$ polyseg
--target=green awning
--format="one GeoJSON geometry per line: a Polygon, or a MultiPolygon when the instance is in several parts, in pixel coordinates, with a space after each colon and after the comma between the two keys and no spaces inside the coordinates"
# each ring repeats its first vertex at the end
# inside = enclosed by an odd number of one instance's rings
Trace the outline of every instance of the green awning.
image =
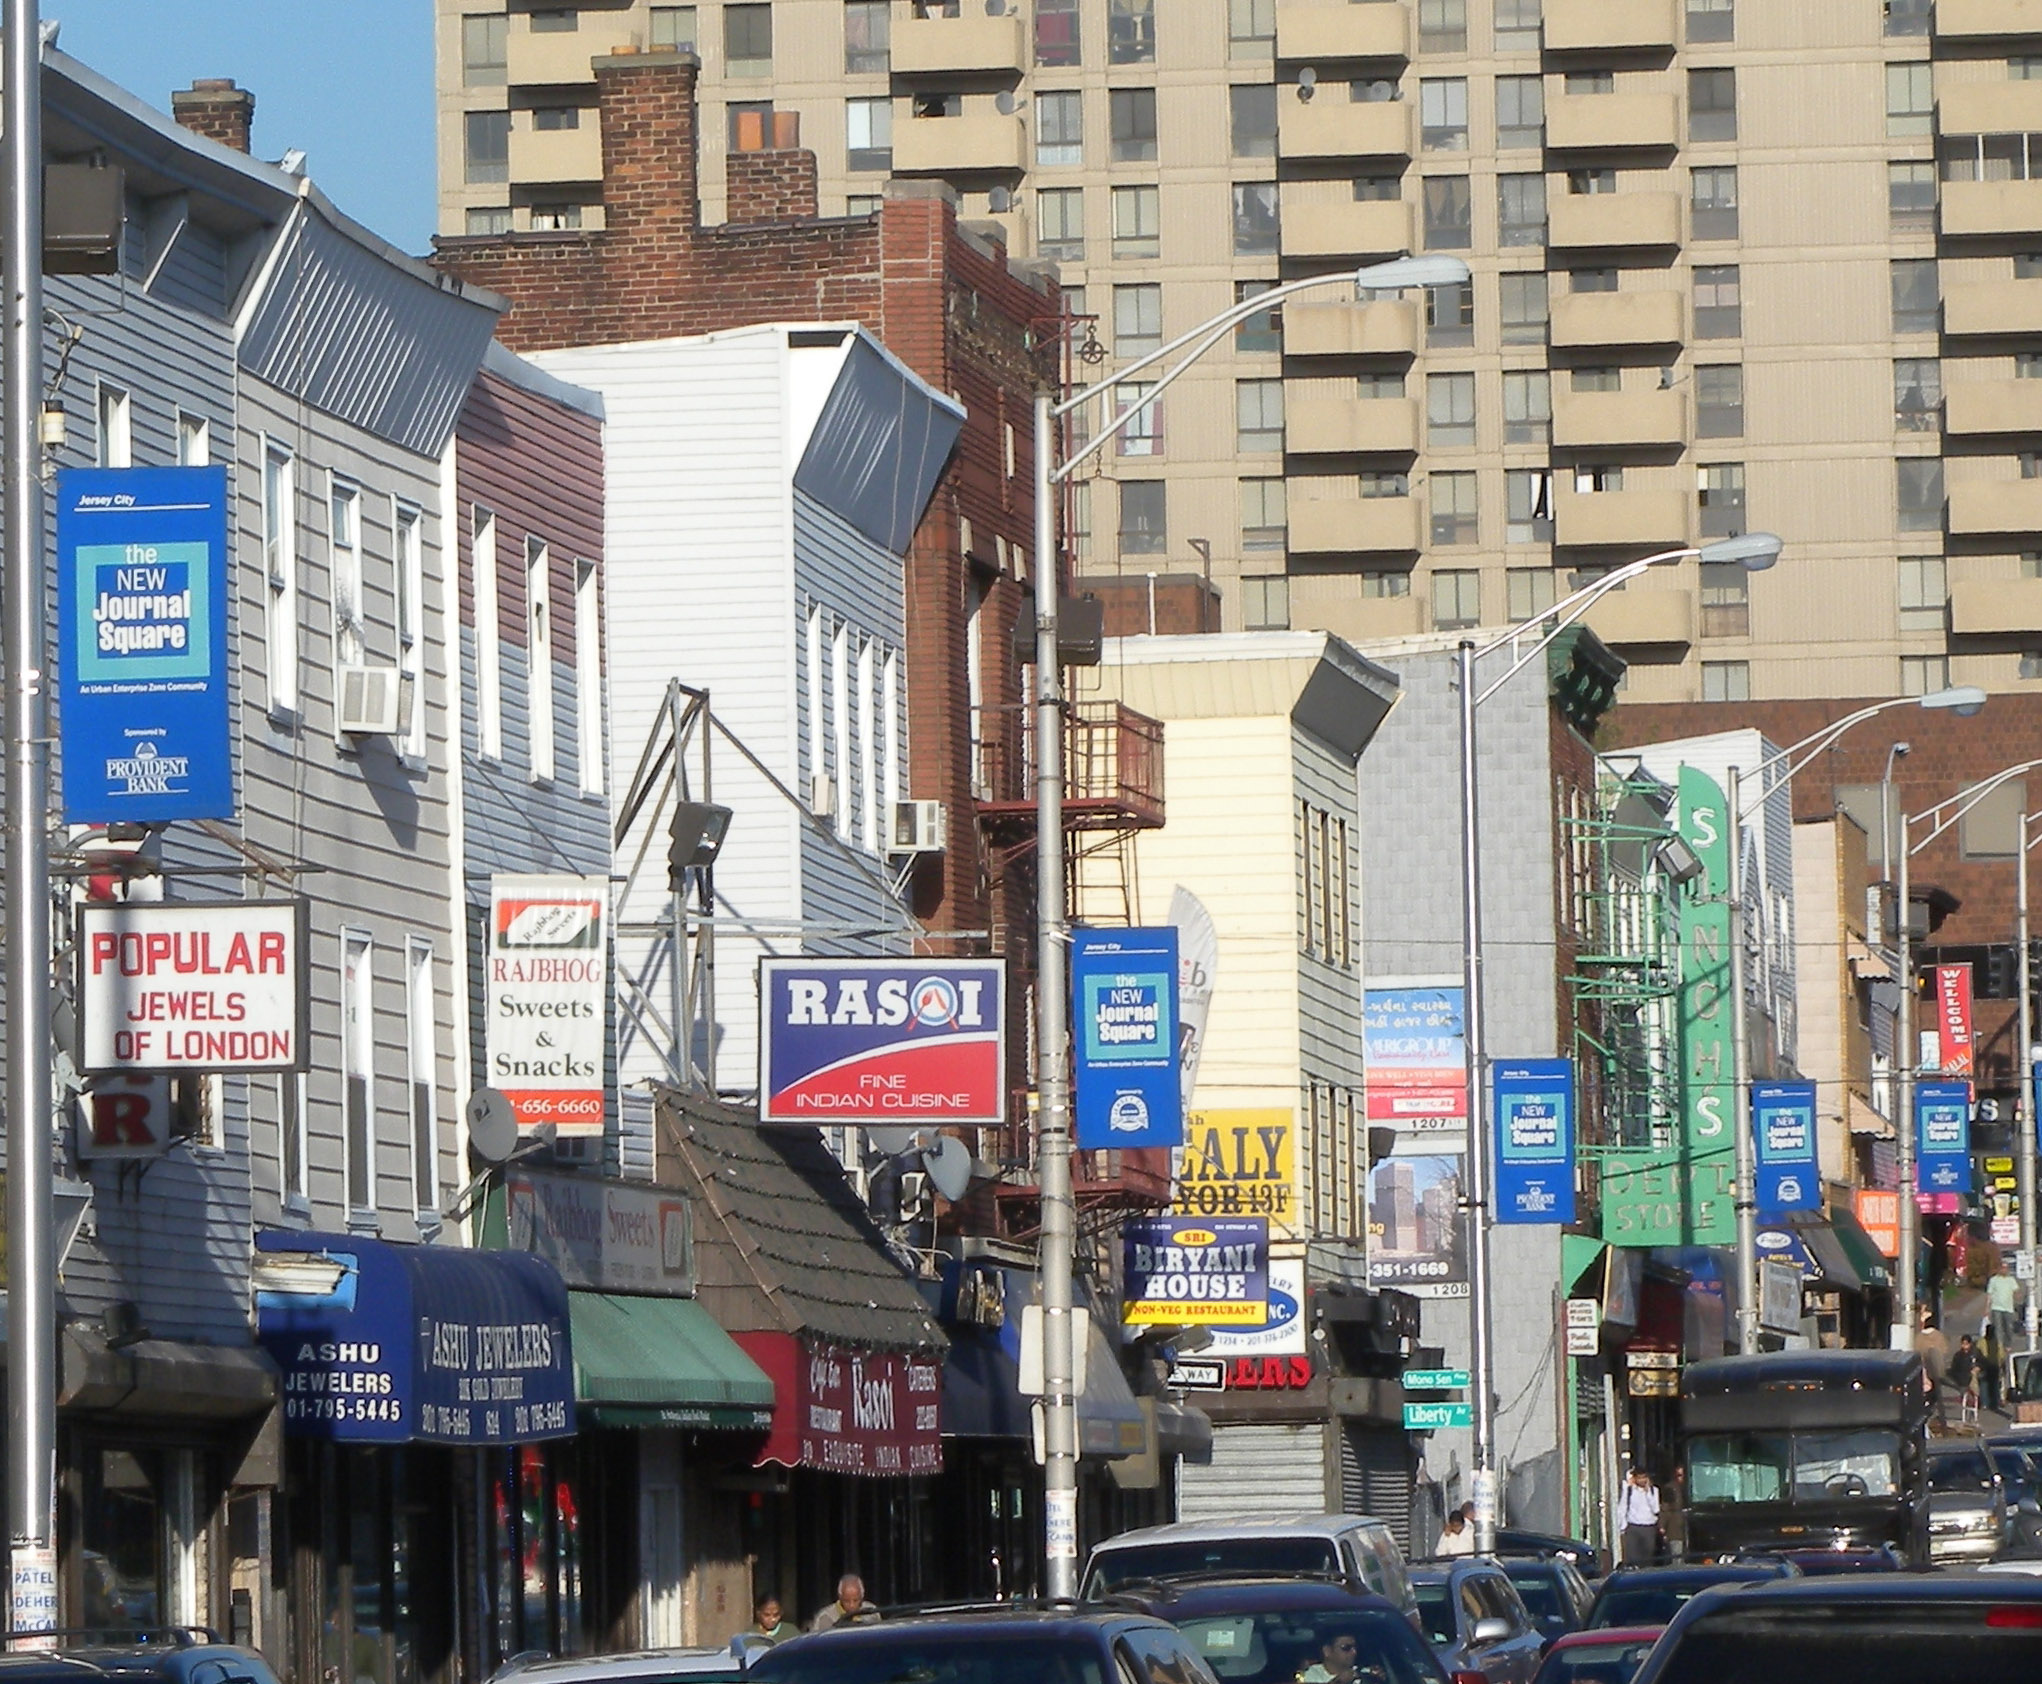
{"type": "Polygon", "coordinates": [[[577,1400],[599,1424],[631,1426],[686,1426],[758,1431],[769,1425],[775,1396],[772,1381],[698,1303],[688,1299],[572,1291],[569,1296],[577,1400]]]}
{"type": "Polygon", "coordinates": [[[1832,1206],[1828,1218],[1836,1240],[1862,1281],[1869,1286],[1888,1287],[1892,1285],[1891,1265],[1848,1206],[1838,1203],[1832,1206]]]}

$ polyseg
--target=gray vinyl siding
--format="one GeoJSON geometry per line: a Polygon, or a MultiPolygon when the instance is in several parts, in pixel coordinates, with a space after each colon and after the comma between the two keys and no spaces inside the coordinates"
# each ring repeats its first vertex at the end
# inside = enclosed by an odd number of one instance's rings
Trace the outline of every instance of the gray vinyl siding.
{"type": "Polygon", "coordinates": [[[1348,828],[1347,891],[1354,963],[1345,968],[1299,951],[1300,1079],[1359,1089],[1362,1081],[1359,1028],[1361,1008],[1358,858],[1361,838],[1353,761],[1302,729],[1292,731],[1295,798],[1345,821],[1348,828]]]}

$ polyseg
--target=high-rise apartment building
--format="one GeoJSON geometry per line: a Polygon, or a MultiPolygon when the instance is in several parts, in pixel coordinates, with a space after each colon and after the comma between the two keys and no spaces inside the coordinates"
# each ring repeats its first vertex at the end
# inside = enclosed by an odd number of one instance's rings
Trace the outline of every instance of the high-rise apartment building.
{"type": "MultiPolygon", "coordinates": [[[[2042,4],[2015,0],[1190,0],[739,0],[542,7],[506,0],[439,0],[442,230],[565,240],[602,222],[593,57],[636,46],[692,45],[701,58],[704,119],[754,147],[788,109],[819,156],[823,214],[865,215],[889,175],[947,180],[970,218],[1004,223],[1013,252],[1055,258],[1074,302],[1088,372],[1130,361],[1278,278],[1339,271],[1412,249],[1465,256],[1473,283],[1416,297],[1357,299],[1334,288],[1247,323],[1136,422],[1079,489],[1073,510],[1081,569],[1097,574],[1182,570],[1208,552],[1231,628],[1321,627],[1355,639],[1529,619],[1598,567],[1752,527],[1779,531],[1789,548],[1769,574],[1673,565],[1600,602],[1590,622],[1631,664],[1627,695],[1644,701],[1885,694],[1969,681],[2007,690],[2042,679],[2042,4]]],[[[703,155],[705,215],[719,211],[721,158],[703,155]]]]}

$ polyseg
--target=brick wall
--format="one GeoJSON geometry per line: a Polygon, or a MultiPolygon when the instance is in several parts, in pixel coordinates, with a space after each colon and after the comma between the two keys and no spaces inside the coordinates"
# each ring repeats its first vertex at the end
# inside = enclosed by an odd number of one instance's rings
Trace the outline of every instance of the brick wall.
{"type": "Polygon", "coordinates": [[[819,205],[818,172],[815,154],[802,148],[732,152],[727,161],[726,196],[728,221],[732,224],[817,218],[819,205]]]}
{"type": "Polygon", "coordinates": [[[185,128],[246,154],[249,150],[255,99],[252,92],[239,88],[231,78],[204,78],[195,80],[189,90],[175,90],[171,96],[172,115],[185,128]]]}
{"type": "Polygon", "coordinates": [[[1078,577],[1072,587],[1076,595],[1096,595],[1103,605],[1105,635],[1112,637],[1146,635],[1184,635],[1214,633],[1222,630],[1219,594],[1204,577],[1192,574],[1123,575],[1078,577]]]}

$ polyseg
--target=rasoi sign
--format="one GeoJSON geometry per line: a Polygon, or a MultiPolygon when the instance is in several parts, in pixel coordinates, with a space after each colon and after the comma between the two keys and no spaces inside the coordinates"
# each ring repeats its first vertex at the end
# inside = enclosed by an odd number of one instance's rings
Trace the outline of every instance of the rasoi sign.
{"type": "Polygon", "coordinates": [[[605,1036],[609,994],[607,964],[608,883],[600,877],[492,877],[486,984],[486,1049],[490,1083],[507,1094],[522,1131],[551,1123],[561,1136],[601,1136],[605,1119],[605,1036]]]}
{"type": "Polygon", "coordinates": [[[228,704],[225,468],[69,469],[57,475],[60,748],[64,818],[76,824],[231,818],[234,811],[228,704]]]}
{"type": "Polygon", "coordinates": [[[1176,1146],[1183,1140],[1182,1094],[1179,1073],[1178,958],[1176,929],[1167,926],[1153,929],[1075,929],[1071,936],[1076,1141],[1080,1148],[1099,1149],[1176,1146]]]}
{"type": "Polygon", "coordinates": [[[761,962],[759,1118],[762,1123],[910,1124],[990,1124],[1004,1121],[1004,964],[1002,960],[768,958],[761,962]]]}

